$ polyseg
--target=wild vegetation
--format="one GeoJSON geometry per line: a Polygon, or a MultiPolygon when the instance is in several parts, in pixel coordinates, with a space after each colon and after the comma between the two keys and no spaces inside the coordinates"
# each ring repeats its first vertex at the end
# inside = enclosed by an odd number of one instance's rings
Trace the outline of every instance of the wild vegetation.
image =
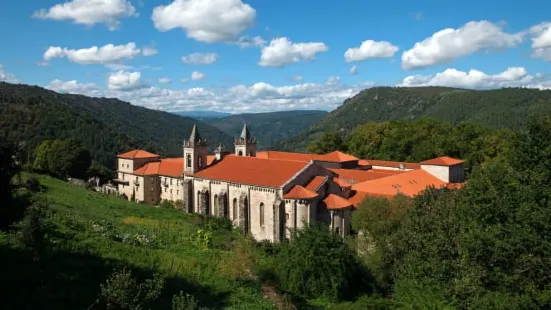
{"type": "Polygon", "coordinates": [[[189,134],[194,123],[198,125],[201,134],[209,141],[212,148],[216,147],[220,141],[227,145],[233,144],[233,138],[223,132],[200,121],[168,113],[135,106],[117,99],[101,98],[92,98],[79,95],[61,94],[35,86],[17,85],[0,82],[0,136],[5,136],[19,144],[27,154],[22,157],[23,162],[32,162],[34,158],[34,151],[44,140],[75,140],[83,147],[89,150],[94,161],[109,168],[114,168],[115,154],[137,148],[142,148],[167,156],[181,156],[182,152],[181,148],[183,139],[189,134]]]}
{"type": "Polygon", "coordinates": [[[430,117],[456,125],[464,123],[472,123],[494,128],[508,128],[514,130],[522,129],[529,117],[551,112],[551,91],[534,89],[518,88],[507,88],[491,90],[472,90],[443,87],[377,87],[367,89],[348,99],[336,109],[308,129],[303,131],[293,138],[275,143],[271,148],[280,150],[305,151],[309,142],[320,138],[324,132],[338,132],[346,136],[356,127],[367,122],[382,122],[394,120],[410,120],[422,117],[430,117]]]}
{"type": "Polygon", "coordinates": [[[238,136],[241,132],[244,122],[248,125],[253,135],[257,140],[257,147],[260,149],[266,148],[276,141],[288,139],[307,129],[328,114],[326,111],[306,110],[290,111],[259,113],[250,113],[238,114],[225,117],[208,119],[209,124],[223,131],[231,136],[238,136]]]}
{"type": "Polygon", "coordinates": [[[514,135],[513,131],[506,129],[494,129],[471,123],[466,123],[455,126],[450,123],[430,118],[420,118],[412,121],[400,120],[381,122],[372,122],[356,127],[346,138],[337,132],[328,132],[323,134],[320,139],[312,141],[309,145],[308,150],[314,153],[323,154],[335,150],[345,151],[359,158],[413,162],[417,162],[445,155],[456,158],[460,158],[466,161],[466,174],[470,173],[474,168],[494,160],[504,160],[503,156],[507,153],[514,135]]]}

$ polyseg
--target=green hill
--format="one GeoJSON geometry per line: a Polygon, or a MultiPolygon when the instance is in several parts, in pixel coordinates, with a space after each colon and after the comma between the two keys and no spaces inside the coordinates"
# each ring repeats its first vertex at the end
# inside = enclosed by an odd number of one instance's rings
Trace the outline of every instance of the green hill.
{"type": "Polygon", "coordinates": [[[425,116],[431,117],[454,124],[465,122],[471,122],[492,127],[505,127],[513,129],[521,128],[529,116],[551,111],[551,90],[544,91],[535,89],[513,88],[507,88],[492,90],[471,90],[442,87],[377,87],[362,91],[355,96],[345,100],[343,104],[312,126],[291,139],[274,143],[271,148],[275,149],[296,150],[305,150],[308,142],[319,137],[323,132],[332,131],[340,131],[345,134],[358,125],[373,121],[378,122],[383,121],[405,119],[414,119],[425,116]]]}
{"type": "Polygon", "coordinates": [[[244,122],[249,126],[252,134],[258,141],[258,148],[266,147],[277,141],[290,138],[305,130],[328,114],[326,111],[310,110],[300,110],[298,111],[288,111],[276,112],[239,114],[217,119],[209,119],[208,123],[227,133],[232,136],[240,135],[244,122]]]}
{"type": "Polygon", "coordinates": [[[218,129],[197,120],[165,112],[152,110],[134,105],[117,99],[99,98],[92,98],[80,95],[61,94],[35,86],[0,83],[0,135],[16,141],[24,142],[25,148],[31,152],[43,141],[49,139],[64,139],[73,138],[80,142],[91,152],[94,159],[110,168],[114,165],[115,154],[134,148],[144,148],[165,156],[181,156],[183,139],[189,134],[194,123],[197,123],[202,136],[208,139],[212,148],[216,147],[220,141],[224,144],[233,144],[233,138],[218,129]]]}

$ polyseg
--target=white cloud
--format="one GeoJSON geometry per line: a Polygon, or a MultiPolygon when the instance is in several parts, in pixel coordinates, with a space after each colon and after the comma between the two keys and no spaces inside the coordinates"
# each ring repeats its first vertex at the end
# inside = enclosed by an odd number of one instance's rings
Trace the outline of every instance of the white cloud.
{"type": "Polygon", "coordinates": [[[51,89],[62,92],[78,93],[98,97],[115,97],[132,103],[141,106],[154,109],[169,111],[198,110],[212,110],[236,113],[243,112],[262,112],[282,110],[307,109],[315,109],[332,110],[341,104],[346,99],[356,94],[365,88],[373,86],[373,83],[362,83],[358,85],[345,85],[341,83],[328,84],[324,83],[302,83],[294,85],[276,86],[263,82],[259,82],[249,86],[241,85],[225,88],[214,88],[210,89],[198,87],[176,90],[159,87],[147,87],[124,91],[112,89],[101,90],[93,84],[80,84],[74,81],[64,82],[56,81],[47,86],[51,89]]]}
{"type": "Polygon", "coordinates": [[[186,64],[193,65],[210,65],[216,62],[218,58],[218,54],[214,53],[194,53],[189,55],[185,56],[182,57],[182,61],[186,64]]]}
{"type": "Polygon", "coordinates": [[[292,79],[294,81],[295,81],[299,82],[303,80],[303,76],[299,75],[295,75],[297,76],[293,76],[292,79]]]}
{"type": "Polygon", "coordinates": [[[541,58],[547,61],[551,61],[551,23],[547,22],[534,26],[528,31],[533,34],[532,43],[532,50],[533,48],[532,56],[536,58],[541,58]]]}
{"type": "Polygon", "coordinates": [[[148,47],[144,47],[142,50],[142,54],[145,56],[152,56],[158,53],[158,50],[154,49],[156,48],[148,47]]]}
{"type": "Polygon", "coordinates": [[[394,45],[387,41],[380,41],[366,40],[361,43],[360,47],[354,48],[348,48],[344,54],[345,60],[347,62],[363,61],[364,60],[374,58],[388,58],[393,57],[395,53],[399,50],[399,47],[394,45]]]}
{"type": "Polygon", "coordinates": [[[445,86],[461,88],[476,89],[488,89],[506,87],[522,87],[546,89],[551,89],[551,80],[543,75],[539,74],[531,75],[522,67],[509,67],[503,72],[494,75],[485,73],[481,71],[473,69],[465,72],[455,69],[446,69],[445,71],[432,75],[423,76],[421,75],[414,75],[408,76],[397,86],[445,86]]]}
{"type": "Polygon", "coordinates": [[[170,78],[162,77],[164,78],[160,78],[159,77],[158,82],[162,84],[167,84],[171,83],[171,79],[170,78]]]}
{"type": "Polygon", "coordinates": [[[205,78],[206,76],[205,74],[198,71],[193,71],[191,75],[191,80],[197,81],[195,80],[201,80],[205,78]]]}
{"type": "Polygon", "coordinates": [[[0,64],[0,82],[16,83],[18,82],[17,79],[15,79],[14,75],[10,73],[5,71],[4,68],[3,64],[0,64]]]}
{"type": "Polygon", "coordinates": [[[185,83],[184,84],[188,82],[189,82],[189,78],[183,78],[182,80],[181,78],[181,83],[185,83]]]}
{"type": "Polygon", "coordinates": [[[340,77],[338,76],[330,76],[325,82],[325,84],[330,85],[334,85],[339,83],[340,81],[340,77]]]}
{"type": "Polygon", "coordinates": [[[522,41],[522,35],[503,32],[500,26],[488,21],[470,21],[460,28],[456,29],[449,28],[441,30],[435,33],[430,37],[420,42],[415,43],[413,48],[402,53],[402,68],[406,70],[421,68],[447,63],[455,59],[485,50],[498,50],[513,47],[522,41]]]}
{"type": "Polygon", "coordinates": [[[127,91],[139,89],[145,87],[145,84],[141,80],[141,72],[127,72],[122,70],[117,72],[111,73],[108,78],[108,89],[110,90],[123,91],[127,91]]]}
{"type": "Polygon", "coordinates": [[[256,15],[256,10],[247,4],[245,4],[240,0],[174,0],[171,4],[158,6],[153,9],[152,18],[155,28],[161,31],[168,31],[176,28],[180,28],[186,31],[188,37],[203,42],[209,43],[234,41],[238,38],[240,34],[253,25],[256,15]]]}
{"type": "Polygon", "coordinates": [[[119,19],[135,16],[137,16],[136,10],[128,0],[74,0],[64,3],[54,5],[48,9],[44,9],[34,12],[33,17],[42,19],[65,20],[71,20],[77,24],[83,24],[89,26],[96,24],[105,24],[111,30],[116,29],[120,23],[119,19]]]}
{"type": "Polygon", "coordinates": [[[359,69],[357,65],[354,65],[349,69],[349,73],[353,75],[357,74],[358,73],[358,69],[359,69]]]}
{"type": "Polygon", "coordinates": [[[89,48],[77,49],[79,50],[50,46],[43,55],[44,61],[49,61],[56,58],[67,58],[69,61],[84,65],[111,64],[116,64],[127,59],[131,59],[140,54],[140,50],[133,41],[124,45],[108,44],[100,47],[96,46],[93,46],[89,48]]]}
{"type": "Polygon", "coordinates": [[[46,88],[59,92],[63,93],[80,94],[86,95],[88,96],[99,97],[103,96],[105,92],[96,85],[92,83],[79,83],[75,80],[67,81],[63,81],[56,79],[49,84],[46,88]]]}
{"type": "Polygon", "coordinates": [[[266,40],[259,36],[251,37],[244,36],[239,38],[240,39],[236,42],[241,48],[258,47],[264,47],[266,43],[266,40]]]}
{"type": "Polygon", "coordinates": [[[323,42],[298,43],[294,43],[285,37],[282,37],[271,40],[269,46],[263,47],[262,50],[260,60],[258,64],[265,67],[281,67],[301,61],[314,60],[317,53],[325,52],[329,49],[323,42]]]}

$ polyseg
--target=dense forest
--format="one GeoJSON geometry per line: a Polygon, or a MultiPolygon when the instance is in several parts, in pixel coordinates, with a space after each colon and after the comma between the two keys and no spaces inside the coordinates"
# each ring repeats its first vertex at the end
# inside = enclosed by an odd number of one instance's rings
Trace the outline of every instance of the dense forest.
{"type": "Polygon", "coordinates": [[[371,122],[379,122],[393,120],[409,120],[421,117],[430,117],[457,125],[461,123],[474,123],[496,128],[509,128],[515,130],[523,127],[527,119],[531,116],[551,112],[551,91],[534,89],[518,88],[507,88],[491,90],[472,90],[441,87],[377,87],[367,89],[348,99],[340,106],[314,125],[291,139],[274,143],[270,148],[281,150],[302,151],[306,150],[308,143],[318,138],[325,132],[338,131],[346,135],[352,131],[356,126],[371,122]]]}
{"type": "Polygon", "coordinates": [[[329,112],[313,110],[311,111],[305,110],[289,111],[262,113],[253,113],[239,114],[221,118],[203,119],[209,124],[225,132],[231,136],[239,135],[244,123],[248,125],[253,135],[257,140],[257,148],[262,149],[267,147],[278,141],[288,139],[309,128],[324,117],[329,112]]]}
{"type": "Polygon", "coordinates": [[[226,145],[233,145],[233,138],[221,131],[200,121],[160,111],[156,111],[132,105],[117,99],[93,98],[79,95],[61,94],[35,86],[0,83],[0,135],[22,144],[29,156],[22,161],[32,161],[36,147],[45,140],[62,140],[73,139],[90,151],[94,160],[108,167],[113,167],[116,154],[134,148],[143,148],[167,156],[181,156],[183,139],[189,134],[194,123],[197,123],[202,136],[206,138],[213,149],[221,142],[226,145]]]}

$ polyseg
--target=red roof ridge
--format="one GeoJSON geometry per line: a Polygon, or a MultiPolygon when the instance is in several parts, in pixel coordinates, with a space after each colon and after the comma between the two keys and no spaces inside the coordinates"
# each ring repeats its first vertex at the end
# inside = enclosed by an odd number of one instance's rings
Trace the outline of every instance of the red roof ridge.
{"type": "Polygon", "coordinates": [[[452,166],[458,164],[464,163],[464,161],[459,159],[457,159],[447,156],[443,156],[439,157],[423,161],[419,164],[426,165],[431,165],[448,166],[452,166]]]}
{"type": "Polygon", "coordinates": [[[283,198],[288,199],[311,199],[315,198],[319,196],[319,194],[304,187],[300,185],[294,185],[287,193],[283,195],[283,198]]]}
{"type": "Polygon", "coordinates": [[[349,207],[353,206],[351,202],[347,199],[337,195],[333,194],[328,194],[324,200],[323,200],[329,210],[340,209],[349,207]]]}
{"type": "Polygon", "coordinates": [[[153,158],[160,157],[159,155],[148,152],[144,150],[138,149],[134,149],[136,150],[129,151],[118,155],[119,158],[129,159],[140,158],[153,158]]]}

